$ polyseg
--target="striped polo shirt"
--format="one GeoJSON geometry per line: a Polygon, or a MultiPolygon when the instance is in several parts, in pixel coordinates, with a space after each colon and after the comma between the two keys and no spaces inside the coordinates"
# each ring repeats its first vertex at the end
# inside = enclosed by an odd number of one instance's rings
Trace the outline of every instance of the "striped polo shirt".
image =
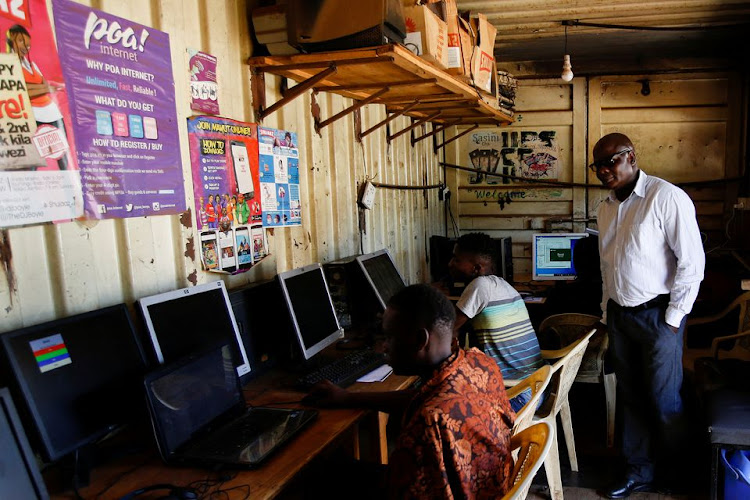
{"type": "Polygon", "coordinates": [[[474,340],[477,347],[494,359],[500,368],[504,379],[523,379],[543,365],[539,344],[524,302],[519,293],[503,279],[495,275],[477,277],[467,286],[456,305],[470,320],[474,340]]]}

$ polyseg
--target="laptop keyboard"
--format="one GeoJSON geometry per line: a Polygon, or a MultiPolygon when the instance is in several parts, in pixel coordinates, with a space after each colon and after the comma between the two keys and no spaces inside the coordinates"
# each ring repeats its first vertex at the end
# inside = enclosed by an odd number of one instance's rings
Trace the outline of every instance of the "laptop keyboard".
{"type": "Polygon", "coordinates": [[[368,350],[362,350],[360,351],[354,351],[342,358],[337,359],[331,363],[315,370],[298,379],[298,386],[302,389],[307,389],[318,382],[324,380],[328,380],[337,385],[342,387],[346,387],[354,383],[360,377],[386,363],[386,357],[383,353],[378,353],[368,350]]]}
{"type": "Polygon", "coordinates": [[[223,452],[233,449],[240,449],[252,442],[265,433],[285,422],[280,419],[278,413],[274,412],[268,412],[261,410],[252,410],[251,412],[214,433],[210,434],[210,439],[200,443],[193,451],[209,454],[223,452]]]}

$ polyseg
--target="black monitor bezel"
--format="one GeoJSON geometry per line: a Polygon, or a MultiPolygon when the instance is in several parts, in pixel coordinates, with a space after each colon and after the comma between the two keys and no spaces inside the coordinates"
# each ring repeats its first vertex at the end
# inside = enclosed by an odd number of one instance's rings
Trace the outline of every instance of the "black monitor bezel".
{"type": "Polygon", "coordinates": [[[10,343],[11,339],[49,329],[56,325],[64,325],[84,320],[90,317],[106,315],[116,310],[121,311],[127,321],[141,363],[140,370],[145,371],[146,365],[143,347],[136,333],[131,315],[126,305],[123,303],[42,323],[17,330],[6,332],[0,335],[0,342],[15,384],[20,392],[26,409],[32,418],[35,432],[41,447],[40,451],[43,459],[50,462],[57,461],[74,451],[84,446],[95,442],[115,430],[119,424],[115,428],[109,427],[100,429],[77,441],[64,448],[57,449],[52,445],[52,441],[38,407],[32,391],[27,382],[23,377],[21,367],[12,352],[10,343]]]}
{"type": "Polygon", "coordinates": [[[369,260],[379,257],[382,255],[386,255],[390,261],[394,269],[401,280],[405,288],[406,284],[403,276],[396,265],[394,259],[386,248],[367,254],[361,255],[356,257],[356,260],[361,270],[375,294],[383,311],[386,309],[387,304],[369,273],[364,263],[369,260]]]}

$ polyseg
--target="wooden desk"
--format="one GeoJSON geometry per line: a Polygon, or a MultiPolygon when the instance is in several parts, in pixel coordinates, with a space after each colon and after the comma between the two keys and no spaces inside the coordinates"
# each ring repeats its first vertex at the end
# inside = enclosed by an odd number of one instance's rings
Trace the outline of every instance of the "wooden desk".
{"type": "MultiPolygon", "coordinates": [[[[378,442],[374,447],[379,450],[380,458],[387,457],[384,434],[387,417],[369,411],[357,409],[319,409],[319,417],[266,461],[260,468],[253,470],[240,470],[233,479],[223,484],[222,489],[245,485],[250,486],[249,499],[273,499],[311,462],[317,457],[340,446],[350,446],[353,456],[358,457],[358,425],[364,418],[370,416],[378,442]]],[[[78,491],[83,498],[119,498],[134,490],[150,485],[168,483],[183,487],[194,481],[205,479],[211,474],[207,469],[166,466],[155,452],[134,456],[96,468],[91,473],[91,485],[78,491]],[[114,481],[116,481],[103,495],[96,495],[114,481]]],[[[245,397],[249,404],[259,406],[276,402],[299,401],[305,394],[285,387],[289,374],[271,372],[251,382],[244,388],[245,397]]],[[[398,390],[409,388],[416,378],[391,375],[382,383],[356,383],[348,389],[364,392],[398,390]]],[[[73,491],[59,492],[50,491],[53,499],[75,499],[73,491]]],[[[137,499],[152,499],[165,496],[165,490],[140,494],[137,499]]],[[[244,498],[247,490],[233,490],[227,498],[244,498]]],[[[297,404],[285,404],[278,407],[302,407],[297,404]]]]}

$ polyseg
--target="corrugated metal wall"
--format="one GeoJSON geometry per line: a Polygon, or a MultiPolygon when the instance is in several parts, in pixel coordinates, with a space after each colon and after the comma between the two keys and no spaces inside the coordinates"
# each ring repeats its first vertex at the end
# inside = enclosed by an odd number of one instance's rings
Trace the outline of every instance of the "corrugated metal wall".
{"type": "MultiPolygon", "coordinates": [[[[310,92],[264,120],[265,126],[295,131],[299,134],[303,217],[302,227],[269,229],[268,240],[273,255],[245,274],[224,278],[229,288],[273,276],[276,272],[385,247],[391,251],[401,272],[410,283],[427,281],[426,242],[431,234],[443,234],[443,209],[436,192],[377,190],[376,206],[364,216],[366,233],[360,233],[356,203],[358,184],[368,177],[385,184],[418,185],[439,183],[443,177],[429,140],[411,147],[408,133],[387,146],[384,128],[368,136],[361,145],[355,141],[352,115],[324,129],[321,137],[313,132],[310,92]]],[[[66,223],[7,230],[12,258],[10,266],[0,279],[0,332],[122,302],[130,303],[144,296],[217,279],[220,275],[202,272],[195,250],[195,213],[181,215],[66,223]]],[[[253,121],[247,57],[252,55],[246,1],[184,0],[101,0],[82,3],[169,33],[178,118],[182,124],[190,114],[186,48],[200,49],[218,57],[219,101],[223,116],[244,121],[253,121]]],[[[351,103],[338,96],[320,94],[317,98],[323,117],[331,116],[351,103]]],[[[180,129],[182,163],[188,192],[192,191],[186,126],[180,129]]],[[[383,106],[366,106],[362,114],[364,129],[385,118],[383,106]]],[[[279,97],[279,78],[266,77],[267,98],[270,103],[279,97]]],[[[410,122],[404,117],[391,122],[391,130],[400,130],[410,122]]],[[[193,205],[192,194],[188,194],[187,206],[193,205]]]]}

